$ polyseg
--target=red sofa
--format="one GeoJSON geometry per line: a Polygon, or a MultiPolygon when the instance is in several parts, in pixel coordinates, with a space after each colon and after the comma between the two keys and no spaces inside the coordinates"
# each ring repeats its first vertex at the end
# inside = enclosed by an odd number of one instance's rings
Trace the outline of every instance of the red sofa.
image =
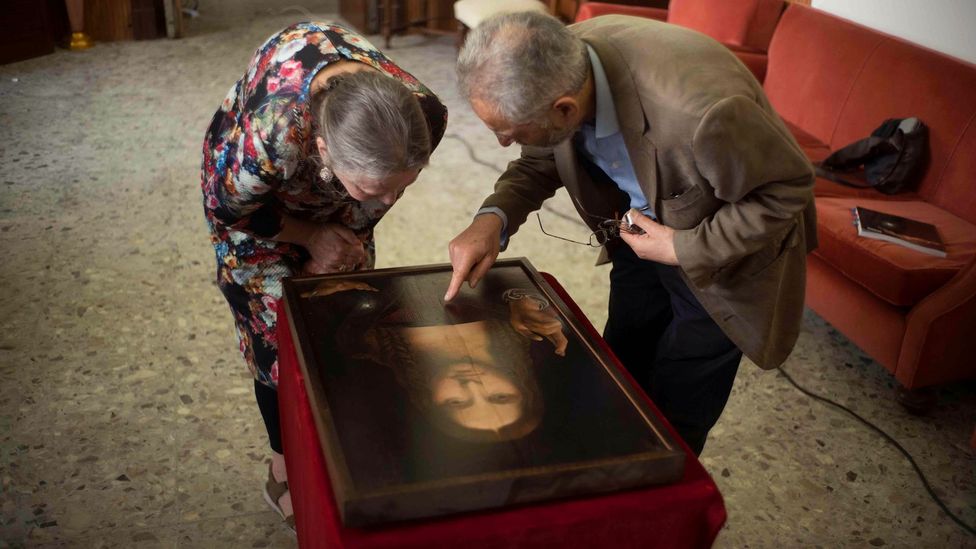
{"type": "MultiPolygon", "coordinates": [[[[807,305],[890,371],[904,388],[911,390],[956,380],[976,378],[976,91],[976,66],[808,7],[791,4],[780,20],[769,47],[768,68],[764,85],[768,97],[812,160],[822,160],[828,153],[867,135],[885,119],[916,116],[929,126],[931,157],[923,179],[915,191],[890,197],[873,190],[852,189],[820,178],[816,183],[819,247],[808,257],[807,305]],[[857,205],[935,224],[947,245],[948,258],[935,258],[890,243],[857,237],[850,210],[857,205]]],[[[903,403],[911,404],[912,393],[902,393],[903,403]]]]}
{"type": "Polygon", "coordinates": [[[871,190],[852,189],[820,178],[816,183],[819,247],[808,258],[806,304],[892,373],[903,388],[899,399],[913,411],[922,411],[928,399],[919,394],[927,387],[956,380],[976,379],[976,71],[976,66],[803,5],[793,4],[767,28],[768,15],[753,19],[741,15],[767,4],[762,1],[672,0],[670,10],[592,3],[582,5],[577,20],[608,13],[629,14],[665,20],[705,32],[732,47],[755,47],[769,40],[768,59],[763,61],[763,86],[770,100],[812,161],[823,160],[830,152],[868,135],[886,119],[916,116],[929,126],[931,156],[922,181],[914,191],[890,196],[871,190]],[[948,258],[936,258],[885,242],[857,237],[850,210],[856,205],[936,224],[947,245],[948,258]],[[763,30],[746,30],[754,19],[763,30]]]}
{"type": "Polygon", "coordinates": [[[766,70],[767,50],[776,25],[784,7],[784,0],[671,0],[668,9],[597,2],[584,3],[579,9],[575,20],[579,22],[599,15],[614,14],[629,15],[660,20],[693,29],[708,35],[725,45],[739,57],[762,83],[766,70]]]}

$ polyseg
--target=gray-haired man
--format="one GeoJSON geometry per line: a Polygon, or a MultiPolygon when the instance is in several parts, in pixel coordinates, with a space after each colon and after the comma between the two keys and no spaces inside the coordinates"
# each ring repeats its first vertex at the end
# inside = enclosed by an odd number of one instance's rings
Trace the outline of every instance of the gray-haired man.
{"type": "Polygon", "coordinates": [[[605,245],[601,260],[612,260],[609,318],[603,335],[613,350],[696,453],[701,453],[707,434],[725,407],[742,353],[763,368],[776,368],[787,358],[798,336],[804,299],[805,254],[816,246],[812,167],[747,68],[720,44],[698,33],[656,21],[620,16],[601,17],[568,27],[545,15],[523,13],[499,16],[483,23],[470,34],[457,62],[460,85],[476,113],[504,145],[522,144],[522,157],[510,164],[470,226],[449,244],[454,274],[444,299],[453,299],[463,282],[477,283],[527,216],[563,185],[574,199],[585,223],[597,231],[600,221],[626,211],[643,234],[623,232],[605,245]]]}

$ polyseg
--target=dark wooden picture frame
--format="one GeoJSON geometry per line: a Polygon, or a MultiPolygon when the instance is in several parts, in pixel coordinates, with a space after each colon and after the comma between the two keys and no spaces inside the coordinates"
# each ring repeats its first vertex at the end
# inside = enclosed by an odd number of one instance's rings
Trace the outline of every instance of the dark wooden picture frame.
{"type": "Polygon", "coordinates": [[[452,273],[448,264],[285,279],[284,303],[341,518],[345,526],[362,526],[673,482],[682,478],[685,456],[611,358],[591,337],[586,327],[525,258],[498,261],[475,290],[465,286],[459,296],[446,305],[442,297],[452,273]],[[539,326],[540,319],[556,329],[539,338],[516,328],[539,326]]]}

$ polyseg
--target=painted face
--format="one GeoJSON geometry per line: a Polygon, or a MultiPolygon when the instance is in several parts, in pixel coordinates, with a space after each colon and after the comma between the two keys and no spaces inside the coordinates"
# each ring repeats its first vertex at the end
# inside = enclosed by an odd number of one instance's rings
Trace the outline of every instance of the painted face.
{"type": "Polygon", "coordinates": [[[410,170],[393,174],[383,179],[375,179],[352,173],[344,173],[337,170],[335,174],[351,197],[360,202],[372,200],[377,200],[388,206],[392,206],[399,198],[408,186],[415,182],[419,174],[419,170],[410,170]]]}
{"type": "Polygon", "coordinates": [[[471,104],[473,109],[476,114],[495,135],[500,145],[507,147],[512,144],[546,147],[552,147],[571,137],[577,129],[571,126],[562,126],[550,117],[548,126],[536,123],[513,124],[504,119],[494,108],[487,103],[478,99],[472,99],[471,104]]]}
{"type": "Polygon", "coordinates": [[[495,360],[489,349],[489,336],[486,322],[472,322],[463,324],[410,328],[404,330],[408,343],[419,353],[435,358],[438,364],[431,378],[430,393],[434,405],[439,408],[455,423],[465,428],[496,431],[519,420],[524,413],[524,397],[518,387],[501,371],[491,366],[495,360]]]}
{"type": "Polygon", "coordinates": [[[458,362],[451,365],[445,375],[437,376],[433,381],[432,394],[435,405],[439,407],[456,423],[466,428],[496,431],[517,421],[522,415],[522,394],[513,383],[498,372],[471,362],[458,362]]]}

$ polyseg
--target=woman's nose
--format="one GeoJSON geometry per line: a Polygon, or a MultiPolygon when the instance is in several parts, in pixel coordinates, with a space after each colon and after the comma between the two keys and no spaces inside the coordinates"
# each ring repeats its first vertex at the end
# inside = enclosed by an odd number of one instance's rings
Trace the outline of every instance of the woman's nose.
{"type": "Polygon", "coordinates": [[[398,192],[392,192],[381,196],[380,200],[384,205],[388,206],[392,206],[396,201],[399,197],[400,193],[398,192]]]}

